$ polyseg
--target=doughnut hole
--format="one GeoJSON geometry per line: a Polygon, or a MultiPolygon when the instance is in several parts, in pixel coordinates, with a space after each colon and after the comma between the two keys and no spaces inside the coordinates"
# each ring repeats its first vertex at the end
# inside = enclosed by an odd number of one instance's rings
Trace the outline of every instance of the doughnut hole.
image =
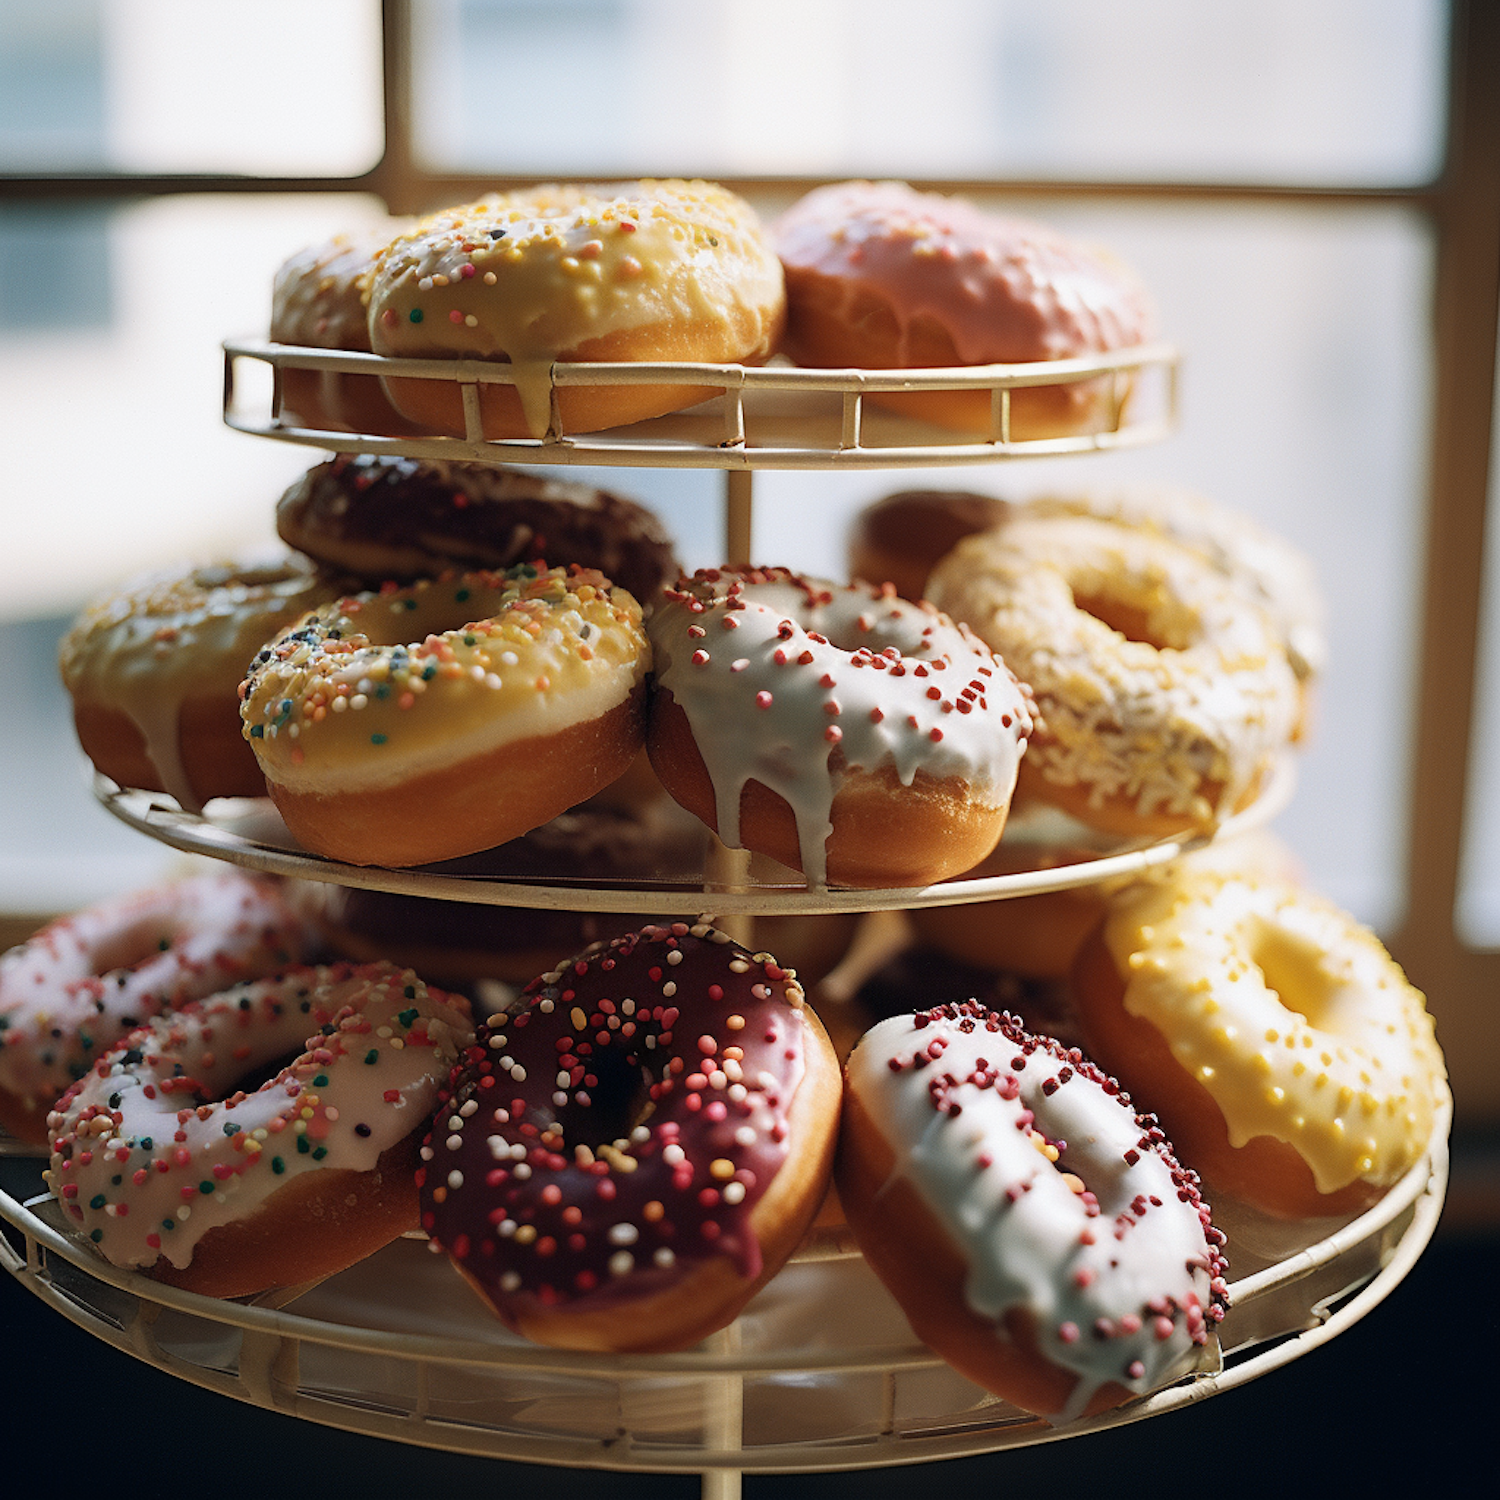
{"type": "MultiPolygon", "coordinates": [[[[1359,1181],[1330,1194],[1319,1193],[1310,1167],[1292,1146],[1266,1134],[1252,1137],[1242,1146],[1232,1145],[1224,1116],[1209,1091],[1177,1062],[1166,1036],[1147,1020],[1127,1013],[1124,1004],[1126,985],[1107,946],[1102,922],[1082,945],[1073,972],[1073,987],[1088,1052],[1126,1087],[1138,1109],[1156,1114],[1183,1164],[1198,1172],[1210,1194],[1221,1192],[1256,1205],[1277,1218],[1291,1219],[1349,1215],[1365,1210],[1381,1196],[1381,1189],[1359,1181]]],[[[1304,1003],[1315,1010],[1319,998],[1288,978],[1285,952],[1274,958],[1267,981],[1296,1010],[1304,1003]],[[1287,989],[1275,985],[1278,976],[1287,989]]]]}

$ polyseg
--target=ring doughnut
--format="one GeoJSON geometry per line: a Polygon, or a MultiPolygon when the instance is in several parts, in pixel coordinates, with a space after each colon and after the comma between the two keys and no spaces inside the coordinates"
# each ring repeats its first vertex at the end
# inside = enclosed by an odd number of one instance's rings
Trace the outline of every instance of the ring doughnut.
{"type": "Polygon", "coordinates": [[[1223,1237],[1211,1224],[1193,1175],[1181,1168],[1151,1117],[1138,1115],[1113,1083],[1079,1052],[1027,1034],[1013,1018],[968,1001],[882,1022],[867,1033],[846,1062],[845,1110],[836,1175],[841,1205],[863,1253],[926,1343],[976,1383],[1041,1416],[1062,1422],[1158,1388],[1194,1368],[1225,1306],[1223,1237]]]}
{"type": "Polygon", "coordinates": [[[274,882],[226,869],[187,877],[103,901],[52,922],[0,958],[0,1126],[29,1144],[46,1144],[46,1117],[59,1097],[123,1034],[157,1013],[216,992],[237,981],[263,976],[305,957],[312,935],[274,882]]]}
{"type": "Polygon", "coordinates": [[[337,595],[341,585],[319,574],[307,559],[291,554],[264,561],[245,559],[151,574],[89,604],[64,636],[58,651],[62,681],[71,695],[75,727],[81,747],[97,769],[121,787],[168,792],[189,812],[216,796],[264,796],[263,777],[240,731],[238,686],[254,653],[282,628],[337,595]]]}
{"type": "Polygon", "coordinates": [[[642,745],[648,647],[636,601],[596,572],[519,566],[505,572],[455,575],[338,599],[284,632],[256,656],[242,689],[244,729],[265,775],[267,789],[295,839],[316,853],[357,864],[411,865],[464,855],[505,842],[589,797],[627,769],[642,745]]]}
{"type": "Polygon", "coordinates": [[[1425,1004],[1374,936],[1329,902],[1282,880],[1237,876],[1213,869],[1141,884],[1111,898],[1109,914],[1080,952],[1073,977],[1080,1017],[1092,1050],[1156,1114],[1211,1187],[1281,1218],[1340,1215],[1368,1207],[1420,1158],[1428,1143],[1446,1072],[1425,1004]]]}
{"type": "Polygon", "coordinates": [[[967,624],[1032,687],[1040,719],[1021,773],[1021,790],[1104,832],[1136,836],[1209,831],[1258,796],[1292,738],[1301,703],[1296,679],[1261,613],[1195,554],[1166,539],[1086,517],[1026,517],[961,542],[935,569],[927,589],[934,604],[967,624]]]}
{"type": "MultiPolygon", "coordinates": [[[[481,383],[477,390],[485,438],[542,437],[553,423],[550,368],[557,361],[689,361],[758,363],[769,356],[779,338],[785,303],[781,268],[750,205],[716,184],[669,180],[582,186],[554,185],[491,197],[433,215],[385,248],[378,258],[369,293],[369,328],[375,353],[395,356],[503,361],[514,366],[515,385],[481,383]]],[[[562,432],[593,431],[681,409],[718,393],[712,385],[561,385],[554,396],[562,432]]],[[[426,431],[467,435],[459,388],[448,382],[401,377],[384,381],[393,404],[426,431]]]]}
{"type": "Polygon", "coordinates": [[[858,512],[846,536],[850,577],[873,584],[892,583],[900,597],[914,601],[925,598],[926,583],[934,565],[965,537],[998,526],[1012,514],[1011,504],[996,497],[967,491],[903,490],[887,496],[858,512]]]}
{"type": "MultiPolygon", "coordinates": [[[[297,252],[282,263],[273,280],[270,337],[274,343],[315,349],[369,353],[371,348],[362,284],[370,274],[377,253],[407,226],[406,221],[393,220],[387,226],[334,236],[297,252]]],[[[278,417],[282,424],[394,436],[412,434],[416,429],[393,408],[375,374],[342,373],[284,366],[280,371],[281,401],[278,417]]]]}
{"type": "Polygon", "coordinates": [[[423,1150],[422,1225],[509,1327],[538,1342],[571,1348],[642,1351],[686,1348],[727,1323],[789,1256],[822,1203],[827,1188],[839,1108],[839,1065],[793,974],[703,924],[646,928],[588,953],[533,982],[511,1011],[489,1017],[455,1076],[423,1150]]]}
{"type": "Polygon", "coordinates": [[[277,531],[287,544],[372,586],[394,579],[403,583],[449,571],[500,570],[525,562],[596,569],[648,607],[678,572],[673,543],[658,518],[643,506],[612,493],[518,469],[487,464],[368,455],[342,455],[308,470],[281,498],[276,511],[277,531]]]}
{"type": "Polygon", "coordinates": [[[732,847],[745,846],[803,872],[810,885],[915,886],[960,872],[984,857],[999,840],[1032,721],[1027,694],[1006,666],[967,631],[933,610],[861,584],[843,587],[776,569],[702,569],[679,584],[648,623],[657,664],[647,748],[664,787],[732,847]]]}
{"type": "Polygon", "coordinates": [[[1165,536],[1204,557],[1220,575],[1245,592],[1265,613],[1305,694],[1327,664],[1325,607],[1312,563],[1301,551],[1245,514],[1186,490],[1156,484],[1077,494],[1041,494],[1026,501],[1023,514],[1038,516],[1087,516],[1165,536]]]}
{"type": "Polygon", "coordinates": [[[108,1261],[204,1295],[230,1298],[314,1279],[354,1263],[416,1224],[416,1149],[446,1075],[472,1033],[465,1001],[427,988],[414,974],[386,965],[294,969],[242,985],[151,1021],[122,1040],[65,1096],[49,1120],[52,1154],[46,1178],[68,1217],[108,1261]],[[244,1089],[241,1082],[272,1065],[280,1069],[268,1080],[244,1089]]]}
{"type": "MultiPolygon", "coordinates": [[[[785,349],[798,363],[821,367],[906,368],[1029,363],[1101,354],[1147,343],[1154,322],[1146,295],[1131,273],[1104,253],[1086,249],[1050,228],[987,213],[962,199],[915,191],[901,182],[849,182],[818,187],[793,205],[773,227],[785,271],[788,309],[785,349]]],[[[1115,387],[1108,377],[1064,384],[1014,388],[1009,393],[1009,435],[1015,441],[1112,428],[1119,418],[1115,387]]],[[[988,432],[993,420],[989,389],[870,393],[866,399],[959,430],[988,432]]]]}

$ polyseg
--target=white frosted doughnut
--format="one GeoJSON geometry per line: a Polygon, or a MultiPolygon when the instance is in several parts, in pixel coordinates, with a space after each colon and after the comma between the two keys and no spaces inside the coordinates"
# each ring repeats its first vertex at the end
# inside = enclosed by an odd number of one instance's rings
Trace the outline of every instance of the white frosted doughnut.
{"type": "Polygon", "coordinates": [[[864,1036],[847,1061],[845,1123],[837,1169],[840,1200],[865,1256],[907,1313],[918,1335],[969,1377],[1036,1413],[1063,1420],[1156,1389],[1194,1368],[1225,1305],[1223,1237],[1211,1224],[1193,1177],[1178,1164],[1152,1118],[1139,1116],[1114,1084],[1079,1052],[1026,1033],[1015,1019],[970,1001],[883,1021],[864,1036]]]}
{"type": "Polygon", "coordinates": [[[426,987],[411,971],[380,965],[291,969],[276,977],[246,983],[152,1021],[125,1037],[63,1099],[49,1121],[52,1154],[46,1179],[68,1218],[114,1266],[141,1268],[207,1295],[234,1296],[307,1279],[353,1262],[416,1223],[416,1149],[439,1092],[471,1031],[466,1002],[426,987]],[[367,1192],[377,1195],[373,1225],[344,1209],[345,1198],[367,1192]],[[250,1092],[238,1091],[240,1081],[291,1053],[297,1057],[250,1092]],[[385,1155],[410,1140],[410,1165],[402,1182],[398,1163],[385,1155]],[[389,1177],[355,1189],[353,1177],[389,1177]]]}
{"type": "Polygon", "coordinates": [[[1032,720],[1027,694],[1009,670],[972,634],[932,609],[864,584],[840,586],[778,569],[706,569],[680,584],[649,622],[657,679],[647,746],[663,785],[714,828],[726,845],[752,848],[802,870],[811,884],[913,885],[969,869],[998,843],[1032,720]],[[770,793],[783,825],[774,829],[753,800],[770,793]],[[871,802],[855,806],[867,789],[871,802]]]}

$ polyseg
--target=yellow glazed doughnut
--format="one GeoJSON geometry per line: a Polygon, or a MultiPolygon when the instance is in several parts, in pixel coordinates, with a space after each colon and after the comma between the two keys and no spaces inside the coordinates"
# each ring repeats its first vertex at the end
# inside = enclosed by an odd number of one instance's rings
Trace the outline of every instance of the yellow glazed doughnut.
{"type": "Polygon", "coordinates": [[[519,566],[503,573],[471,573],[354,595],[316,610],[257,654],[242,689],[244,730],[265,773],[268,790],[295,838],[314,852],[357,864],[411,865],[473,853],[517,837],[592,795],[626,771],[644,743],[644,683],[651,658],[637,602],[596,572],[519,566]]]}
{"type": "Polygon", "coordinates": [[[1300,702],[1296,679],[1263,616],[1197,555],[1166,539],[1089,517],[1023,518],[962,541],[934,570],[927,590],[933,603],[974,630],[1033,690],[1041,719],[1022,767],[1020,789],[1103,831],[1136,836],[1208,831],[1256,798],[1292,737],[1300,702]]]}
{"type": "Polygon", "coordinates": [[[241,559],[152,574],[88,605],[64,637],[59,654],[61,677],[71,696],[77,736],[94,767],[121,786],[168,792],[187,810],[197,810],[213,796],[263,796],[264,784],[254,757],[241,738],[237,689],[255,652],[285,626],[338,595],[341,584],[318,572],[307,559],[293,553],[265,561],[241,559]]]}
{"type": "Polygon", "coordinates": [[[1428,1142],[1446,1071],[1423,1000],[1373,935],[1328,901],[1281,880],[1238,877],[1210,869],[1175,880],[1148,881],[1112,899],[1110,914],[1079,955],[1073,978],[1081,1020],[1094,1052],[1144,1107],[1156,1112],[1185,1157],[1213,1186],[1280,1217],[1317,1217],[1366,1207],[1417,1162],[1428,1142]]]}
{"type": "MultiPolygon", "coordinates": [[[[750,205],[716,184],[668,180],[590,186],[549,186],[494,196],[433,215],[381,252],[370,284],[369,325],[372,348],[380,355],[506,361],[515,367],[516,385],[482,384],[478,389],[486,438],[542,437],[551,423],[549,370],[554,361],[659,361],[762,362],[775,347],[785,313],[782,270],[750,205]]],[[[556,396],[563,431],[587,432],[677,410],[715,394],[713,387],[671,385],[560,387],[556,396]]],[[[428,430],[465,435],[459,387],[421,378],[387,378],[385,387],[399,410],[428,430]]]]}

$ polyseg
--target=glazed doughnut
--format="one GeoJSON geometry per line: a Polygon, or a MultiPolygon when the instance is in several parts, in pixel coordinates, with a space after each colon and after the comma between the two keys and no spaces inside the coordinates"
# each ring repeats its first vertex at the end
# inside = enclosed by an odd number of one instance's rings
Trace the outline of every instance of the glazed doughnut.
{"type": "Polygon", "coordinates": [[[1013,508],[1001,498],[965,491],[905,490],[889,495],[859,511],[848,532],[847,547],[850,577],[878,585],[890,581],[900,596],[913,601],[924,599],[927,579],[936,563],[965,537],[1003,523],[1013,508]]]}
{"type": "Polygon", "coordinates": [[[919,1337],[974,1382],[1038,1415],[1062,1422],[1154,1390],[1193,1370],[1226,1304],[1222,1236],[1211,1224],[1193,1175],[1181,1167],[1151,1116],[1138,1115],[1113,1082],[1079,1052],[1027,1034],[1013,1018],[967,1001],[881,1022],[865,1036],[846,1063],[845,1110],[836,1172],[840,1201],[866,1259],[900,1304],[919,1337]]]}
{"type": "MultiPolygon", "coordinates": [[[[721,187],[706,182],[648,181],[583,187],[554,185],[491,197],[431,216],[381,252],[370,287],[369,324],[373,350],[384,355],[504,361],[515,366],[515,385],[479,384],[480,421],[486,438],[542,437],[553,424],[550,368],[554,362],[625,361],[761,362],[772,352],[781,331],[785,301],[781,268],[750,205],[721,187]]],[[[619,385],[557,387],[556,415],[563,432],[594,431],[691,406],[717,393],[713,385],[619,385]]],[[[466,436],[459,386],[445,381],[387,377],[386,390],[397,407],[426,430],[466,436]]]]}
{"type": "Polygon", "coordinates": [[[486,464],[393,457],[340,455],[311,469],[282,496],[276,511],[277,531],[287,544],[372,586],[392,579],[406,582],[448,571],[501,570],[522,562],[595,568],[648,607],[678,571],[672,540],[654,513],[619,495],[529,471],[486,464]]]}
{"type": "Polygon", "coordinates": [[[777,569],[703,569],[671,592],[649,625],[657,662],[647,748],[663,785],[732,847],[747,846],[804,873],[810,885],[903,886],[926,884],[971,867],[992,849],[1000,837],[1031,723],[1029,697],[1007,668],[969,632],[933,610],[865,585],[842,587],[777,569]]]}
{"type": "MultiPolygon", "coordinates": [[[[785,271],[788,309],[785,350],[802,365],[885,369],[1027,363],[1091,356],[1145,344],[1151,336],[1153,317],[1145,293],[1131,273],[1107,255],[1082,247],[1051,228],[986,213],[964,200],[916,191],[900,182],[849,182],[818,187],[793,205],[773,228],[785,271]]],[[[1113,382],[1106,377],[1081,382],[1013,389],[1010,394],[1010,437],[1023,440],[1110,429],[1119,423],[1113,382]]],[[[871,392],[866,398],[953,429],[988,432],[992,422],[991,392],[978,389],[928,392],[871,392]]]]}
{"type": "Polygon", "coordinates": [[[264,796],[264,781],[240,730],[238,686],[254,653],[286,625],[338,595],[340,584],[320,575],[307,559],[290,554],[266,560],[243,559],[150,574],[88,604],[63,638],[59,655],[61,678],[71,696],[77,739],[96,769],[122,787],[170,793],[186,811],[195,811],[214,796],[264,796]]]}
{"type": "Polygon", "coordinates": [[[422,1225],[510,1328],[541,1343],[583,1349],[646,1351],[686,1348],[728,1323],[795,1248],[826,1194],[837,1126],[840,1087],[837,1061],[795,978],[766,954],[752,955],[709,926],[677,923],[644,930],[588,952],[535,981],[511,1011],[488,1017],[450,1086],[423,1154],[422,1225]]]}
{"type": "Polygon", "coordinates": [[[1299,685],[1263,616],[1196,554],[1164,538],[1086,517],[1025,517],[961,542],[935,569],[927,589],[934,604],[967,624],[1031,686],[1039,712],[1038,728],[1022,768],[1021,790],[1102,831],[1135,837],[1210,831],[1261,793],[1291,739],[1300,709],[1299,685]]]}
{"type": "Polygon", "coordinates": [[[1081,515],[1164,535],[1203,556],[1217,572],[1252,599],[1265,613],[1305,694],[1326,665],[1327,651],[1324,602],[1311,561],[1293,545],[1249,517],[1194,492],[1155,484],[1078,494],[1043,494],[1026,501],[1023,514],[1039,516],[1081,515]]]}
{"type": "Polygon", "coordinates": [[[1350,1213],[1367,1207],[1414,1165],[1427,1147],[1446,1071],[1423,1000],[1372,934],[1326,900],[1282,880],[1241,877],[1211,869],[1141,884],[1111,899],[1108,917],[1080,952],[1073,981],[1081,1018],[1093,1050],[1154,1113],[1211,1187],[1281,1218],[1306,1218],[1350,1213]]]}
{"type": "Polygon", "coordinates": [[[299,968],[242,985],[153,1020],[121,1040],[64,1098],[49,1120],[52,1153],[46,1179],[68,1218],[109,1262],[205,1295],[232,1298],[322,1277],[357,1261],[416,1224],[416,1150],[443,1081],[472,1034],[466,1002],[429,988],[411,972],[375,965],[299,968]],[[240,1084],[274,1065],[275,1076],[245,1089],[240,1084]]]}
{"type": "Polygon", "coordinates": [[[411,865],[459,856],[506,842],[583,800],[626,770],[642,745],[648,646],[636,601],[595,571],[539,570],[524,564],[505,572],[452,575],[335,600],[283,633],[256,656],[242,689],[244,725],[273,800],[294,837],[313,852],[356,864],[411,865]]]}
{"type": "Polygon", "coordinates": [[[312,935],[274,882],[225,869],[172,881],[98,903],[50,923],[0,959],[0,1125],[27,1144],[46,1145],[46,1116],[58,1099],[122,1035],[155,1014],[301,960],[307,953],[312,935]]]}
{"type": "MultiPolygon", "coordinates": [[[[314,349],[369,353],[371,349],[363,288],[378,252],[409,224],[394,219],[382,227],[337,235],[297,252],[280,265],[273,282],[270,339],[276,343],[314,349]]],[[[278,420],[288,425],[398,436],[417,430],[390,405],[377,375],[283,367],[280,371],[281,396],[278,420]]]]}

